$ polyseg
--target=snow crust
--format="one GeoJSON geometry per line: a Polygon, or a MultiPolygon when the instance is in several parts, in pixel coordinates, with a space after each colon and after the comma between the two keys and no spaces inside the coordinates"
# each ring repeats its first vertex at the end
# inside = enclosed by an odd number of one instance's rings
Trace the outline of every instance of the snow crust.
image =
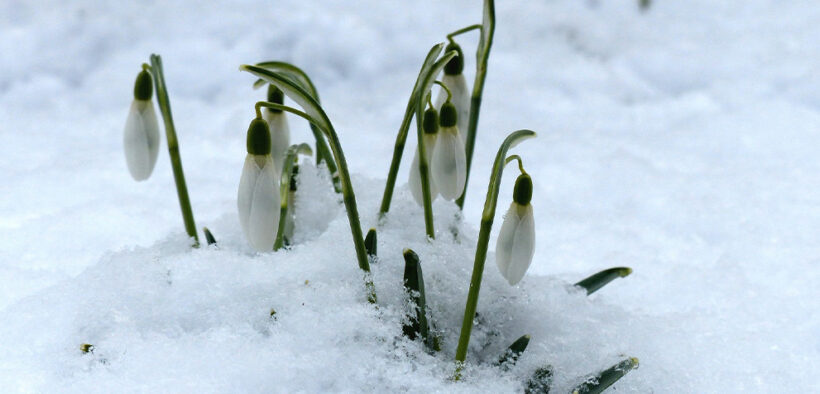
{"type": "MultiPolygon", "coordinates": [[[[814,373],[820,368],[820,302],[815,285],[820,281],[820,73],[820,6],[807,1],[654,1],[650,12],[640,13],[634,1],[498,1],[496,34],[489,65],[472,175],[459,240],[449,236],[457,209],[440,199],[434,203],[439,235],[435,243],[425,242],[422,214],[405,185],[399,184],[391,212],[379,233],[379,260],[372,268],[380,307],[367,305],[343,209],[323,170],[303,162],[297,195],[295,248],[281,253],[255,254],[242,236],[236,213],[236,192],[244,156],[244,132],[264,91],[251,91],[252,77],[237,71],[238,64],[277,59],[300,65],[312,76],[348,157],[364,229],[374,226],[396,132],[422,57],[448,32],[480,21],[481,2],[308,2],[290,1],[113,3],[8,0],[0,8],[0,154],[0,392],[517,392],[534,369],[549,364],[555,368],[555,392],[565,392],[583,376],[634,355],[642,364],[613,387],[619,392],[664,393],[820,392],[814,373]],[[540,136],[516,147],[533,179],[537,245],[533,267],[517,287],[509,287],[488,258],[465,382],[449,382],[491,160],[507,132],[522,128],[534,129],[540,136]],[[220,246],[190,250],[185,239],[164,140],[152,178],[137,185],[129,176],[120,144],[135,76],[152,51],[162,55],[196,222],[213,230],[220,246]],[[420,254],[432,318],[444,339],[442,352],[432,355],[400,335],[406,306],[400,285],[405,246],[420,254]],[[635,271],[589,297],[568,285],[600,270],[621,264],[635,271]],[[517,365],[505,372],[486,364],[523,333],[533,338],[517,365]],[[93,354],[79,352],[82,343],[94,344],[93,354]]],[[[467,81],[472,81],[474,34],[459,40],[467,56],[467,81]]],[[[292,142],[312,141],[307,125],[292,118],[292,142]]],[[[498,206],[509,204],[515,176],[507,172],[498,206]]],[[[399,179],[405,180],[415,144],[410,137],[399,179]]],[[[491,241],[502,223],[499,212],[491,241]]]]}

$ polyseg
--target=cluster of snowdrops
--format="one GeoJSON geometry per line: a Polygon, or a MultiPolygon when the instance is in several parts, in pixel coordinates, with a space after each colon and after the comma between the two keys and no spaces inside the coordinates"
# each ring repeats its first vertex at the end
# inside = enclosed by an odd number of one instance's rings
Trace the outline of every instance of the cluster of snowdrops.
{"type": "MultiPolygon", "coordinates": [[[[251,121],[246,134],[247,154],[241,173],[237,198],[238,217],[244,235],[250,245],[259,252],[278,251],[292,240],[294,224],[292,206],[298,173],[298,154],[312,154],[314,149],[306,143],[291,145],[289,117],[297,116],[308,120],[315,139],[316,160],[330,171],[333,186],[343,197],[359,266],[366,273],[375,254],[376,228],[363,237],[355,197],[342,147],[332,124],[320,105],[318,92],[306,73],[292,64],[272,61],[239,67],[259,78],[254,87],[267,86],[267,100],[258,102],[255,107],[256,117],[251,121]],[[299,105],[300,109],[284,105],[286,97],[299,105]]],[[[388,213],[411,121],[416,118],[417,145],[409,172],[408,185],[414,199],[424,212],[425,229],[429,242],[435,242],[432,201],[439,196],[462,207],[469,177],[481,99],[495,23],[493,1],[484,1],[484,17],[482,23],[460,29],[447,36],[448,43],[433,46],[424,61],[413,89],[398,133],[380,210],[382,216],[388,213]],[[475,80],[471,92],[464,74],[465,56],[453,37],[474,30],[479,32],[475,80]],[[433,101],[431,90],[436,83],[439,87],[437,98],[433,101]]],[[[482,218],[473,271],[456,356],[455,379],[460,379],[475,316],[483,271],[504,168],[510,162],[516,161],[519,174],[496,242],[495,259],[501,275],[513,286],[524,277],[533,257],[535,241],[533,209],[530,203],[533,190],[532,178],[525,172],[522,158],[506,152],[521,140],[536,136],[531,130],[518,130],[507,137],[500,147],[493,166],[482,218]]],[[[125,157],[130,174],[137,181],[149,179],[157,159],[160,142],[159,123],[152,100],[155,90],[164,123],[176,186],[186,230],[197,246],[199,241],[189,200],[160,57],[152,54],[150,64],[144,64],[135,81],[133,102],[126,121],[124,140],[125,157]]],[[[438,350],[437,339],[430,332],[426,318],[424,285],[418,257],[412,250],[405,250],[405,286],[416,311],[403,331],[411,339],[419,338],[433,351],[438,350]]],[[[637,359],[628,358],[608,369],[584,379],[573,392],[593,393],[604,390],[637,365],[637,359]]],[[[598,273],[576,284],[591,293],[618,277],[628,275],[631,269],[619,267],[598,273]]],[[[526,385],[527,392],[549,392],[552,370],[547,366],[536,371],[526,385]]],[[[527,347],[529,336],[525,335],[511,345],[499,360],[499,365],[510,366],[527,347]]],[[[376,287],[369,275],[365,275],[365,288],[369,302],[377,303],[376,287]]],[[[207,227],[204,232],[209,244],[217,242],[207,227]]]]}

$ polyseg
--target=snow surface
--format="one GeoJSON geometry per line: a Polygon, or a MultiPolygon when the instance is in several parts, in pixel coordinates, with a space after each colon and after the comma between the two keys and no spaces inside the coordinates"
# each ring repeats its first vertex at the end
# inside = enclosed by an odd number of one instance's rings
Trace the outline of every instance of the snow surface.
{"type": "MultiPolygon", "coordinates": [[[[820,73],[820,6],[814,1],[655,1],[651,11],[640,14],[634,1],[497,1],[497,24],[460,244],[447,237],[455,208],[436,201],[438,241],[425,243],[421,214],[404,183],[414,144],[408,144],[391,215],[379,235],[380,261],[372,266],[380,307],[367,305],[343,210],[321,170],[304,164],[297,199],[296,248],[282,253],[254,254],[242,236],[236,214],[236,190],[244,156],[244,132],[263,91],[251,91],[251,76],[237,71],[238,64],[277,59],[300,65],[312,76],[348,157],[365,229],[374,225],[395,136],[416,72],[427,49],[450,31],[480,21],[480,1],[361,2],[118,2],[5,0],[0,7],[0,239],[0,392],[315,392],[319,391],[516,392],[535,368],[551,363],[555,369],[557,392],[564,392],[583,375],[610,366],[626,355],[639,357],[642,365],[615,385],[612,391],[641,393],[820,392],[815,374],[820,367],[820,238],[820,73]],[[507,286],[489,256],[465,382],[449,382],[489,168],[497,147],[508,131],[533,128],[540,136],[516,147],[533,179],[537,236],[535,262],[519,287],[507,286]],[[212,228],[220,246],[188,250],[167,156],[163,152],[150,181],[134,184],[127,172],[120,141],[135,76],[152,51],[162,55],[197,225],[212,228]],[[401,288],[403,247],[412,247],[422,259],[432,316],[445,341],[442,353],[432,355],[400,335],[405,306],[401,288]],[[568,285],[603,268],[628,265],[636,272],[588,298],[568,285]],[[530,347],[508,373],[483,363],[525,332],[532,335],[530,347]],[[95,344],[91,355],[78,351],[81,343],[95,344]]],[[[306,124],[293,120],[293,142],[311,141],[306,124]]],[[[508,205],[514,177],[507,174],[498,206],[508,205]]],[[[476,42],[474,34],[460,40],[469,56],[476,42]]]]}

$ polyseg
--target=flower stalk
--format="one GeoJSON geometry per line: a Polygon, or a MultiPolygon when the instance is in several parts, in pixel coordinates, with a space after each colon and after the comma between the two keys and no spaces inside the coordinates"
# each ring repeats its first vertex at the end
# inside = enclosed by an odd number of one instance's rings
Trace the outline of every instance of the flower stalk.
{"type": "Polygon", "coordinates": [[[150,70],[152,74],[159,107],[164,122],[169,152],[179,201],[185,228],[188,235],[194,239],[193,247],[199,247],[199,241],[196,228],[181,161],[179,145],[172,117],[171,109],[164,78],[161,57],[156,54],[152,54],[150,58],[151,64],[150,70]]]}
{"type": "Polygon", "coordinates": [[[506,160],[506,155],[508,150],[522,140],[536,135],[534,131],[523,129],[510,134],[501,145],[495,158],[483,210],[473,269],[456,355],[457,369],[455,379],[459,378],[461,367],[466,358],[467,351],[476,311],[491,230],[495,214],[501,180],[506,160]]]}
{"type": "MultiPolygon", "coordinates": [[[[456,202],[460,209],[463,209],[466,192],[468,186],[479,116],[490,50],[492,45],[495,26],[495,21],[494,0],[484,0],[483,19],[480,30],[481,33],[476,55],[477,59],[475,77],[470,105],[470,114],[465,145],[466,161],[466,181],[464,187],[464,191],[456,202]]],[[[462,29],[464,32],[476,29],[475,25],[462,29]]],[[[449,38],[461,33],[459,30],[447,36],[449,38]]]]}
{"type": "Polygon", "coordinates": [[[271,103],[265,103],[270,108],[279,109],[292,113],[305,119],[319,128],[328,139],[332,151],[338,167],[343,198],[348,218],[359,267],[366,273],[366,283],[368,299],[372,304],[377,302],[375,287],[369,274],[370,270],[369,261],[364,243],[359,217],[355,195],[343,151],[337,134],[326,114],[321,107],[305,90],[293,83],[291,79],[279,73],[261,67],[250,65],[242,65],[239,70],[248,72],[276,86],[305,110],[304,112],[288,106],[271,103]]]}

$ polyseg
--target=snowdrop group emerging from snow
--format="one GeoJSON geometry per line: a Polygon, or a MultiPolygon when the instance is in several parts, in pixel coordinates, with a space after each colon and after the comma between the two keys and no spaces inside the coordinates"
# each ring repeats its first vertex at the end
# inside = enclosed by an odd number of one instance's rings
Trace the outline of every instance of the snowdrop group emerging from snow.
{"type": "MultiPolygon", "coordinates": [[[[376,228],[368,233],[368,246],[363,240],[356,199],[338,136],[321,106],[313,83],[301,69],[288,63],[273,61],[239,67],[258,77],[255,87],[268,86],[267,101],[256,102],[256,117],[251,121],[246,134],[246,154],[237,192],[237,208],[240,227],[250,246],[257,252],[277,251],[293,233],[293,213],[287,206],[294,197],[298,153],[312,154],[308,144],[291,145],[287,112],[305,119],[310,123],[316,142],[317,162],[326,161],[337,192],[342,194],[360,269],[364,271],[368,302],[377,303],[375,286],[370,275],[370,259],[376,256],[376,228]],[[300,106],[301,110],[283,105],[286,96],[300,106]]],[[[495,28],[493,0],[485,0],[482,24],[471,25],[451,33],[443,55],[444,43],[433,46],[423,64],[400,127],[379,213],[382,219],[388,212],[410,122],[415,114],[418,129],[417,148],[409,171],[408,186],[414,200],[424,211],[426,238],[433,243],[436,235],[433,223],[432,201],[439,196],[463,208],[489,53],[495,28]],[[474,30],[480,33],[476,65],[475,86],[471,93],[464,75],[464,54],[452,37],[474,30]],[[441,88],[433,106],[430,90],[436,82],[441,88]],[[441,81],[435,80],[443,72],[441,81]]],[[[521,140],[536,136],[532,130],[513,131],[501,144],[494,162],[484,206],[463,322],[455,355],[457,380],[466,357],[477,304],[504,166],[517,159],[520,174],[516,180],[511,204],[505,214],[496,243],[495,260],[500,274],[512,287],[520,282],[531,264],[535,245],[535,224],[532,204],[533,182],[517,155],[507,156],[507,151],[521,140]]],[[[152,99],[154,87],[164,123],[174,177],[186,230],[198,247],[198,238],[183,173],[160,57],[152,54],[150,66],[145,63],[135,82],[134,97],[126,122],[123,139],[127,168],[137,182],[149,178],[156,163],[159,149],[159,126],[152,99]]],[[[420,258],[413,251],[405,250],[405,289],[416,298],[417,318],[409,330],[428,335],[420,258]]],[[[617,275],[624,276],[632,271],[627,268],[616,268],[591,276],[578,284],[591,292],[598,289],[617,275]]],[[[627,368],[619,364],[599,375],[596,390],[605,388],[637,364],[637,359],[629,359],[627,368]]],[[[526,347],[530,337],[525,335],[510,346],[502,359],[513,362],[526,347]]],[[[527,387],[549,387],[551,373],[546,367],[537,370],[527,387]]],[[[434,351],[440,350],[434,338],[428,336],[426,343],[434,351]]],[[[204,229],[209,244],[217,243],[212,234],[204,229]]]]}

